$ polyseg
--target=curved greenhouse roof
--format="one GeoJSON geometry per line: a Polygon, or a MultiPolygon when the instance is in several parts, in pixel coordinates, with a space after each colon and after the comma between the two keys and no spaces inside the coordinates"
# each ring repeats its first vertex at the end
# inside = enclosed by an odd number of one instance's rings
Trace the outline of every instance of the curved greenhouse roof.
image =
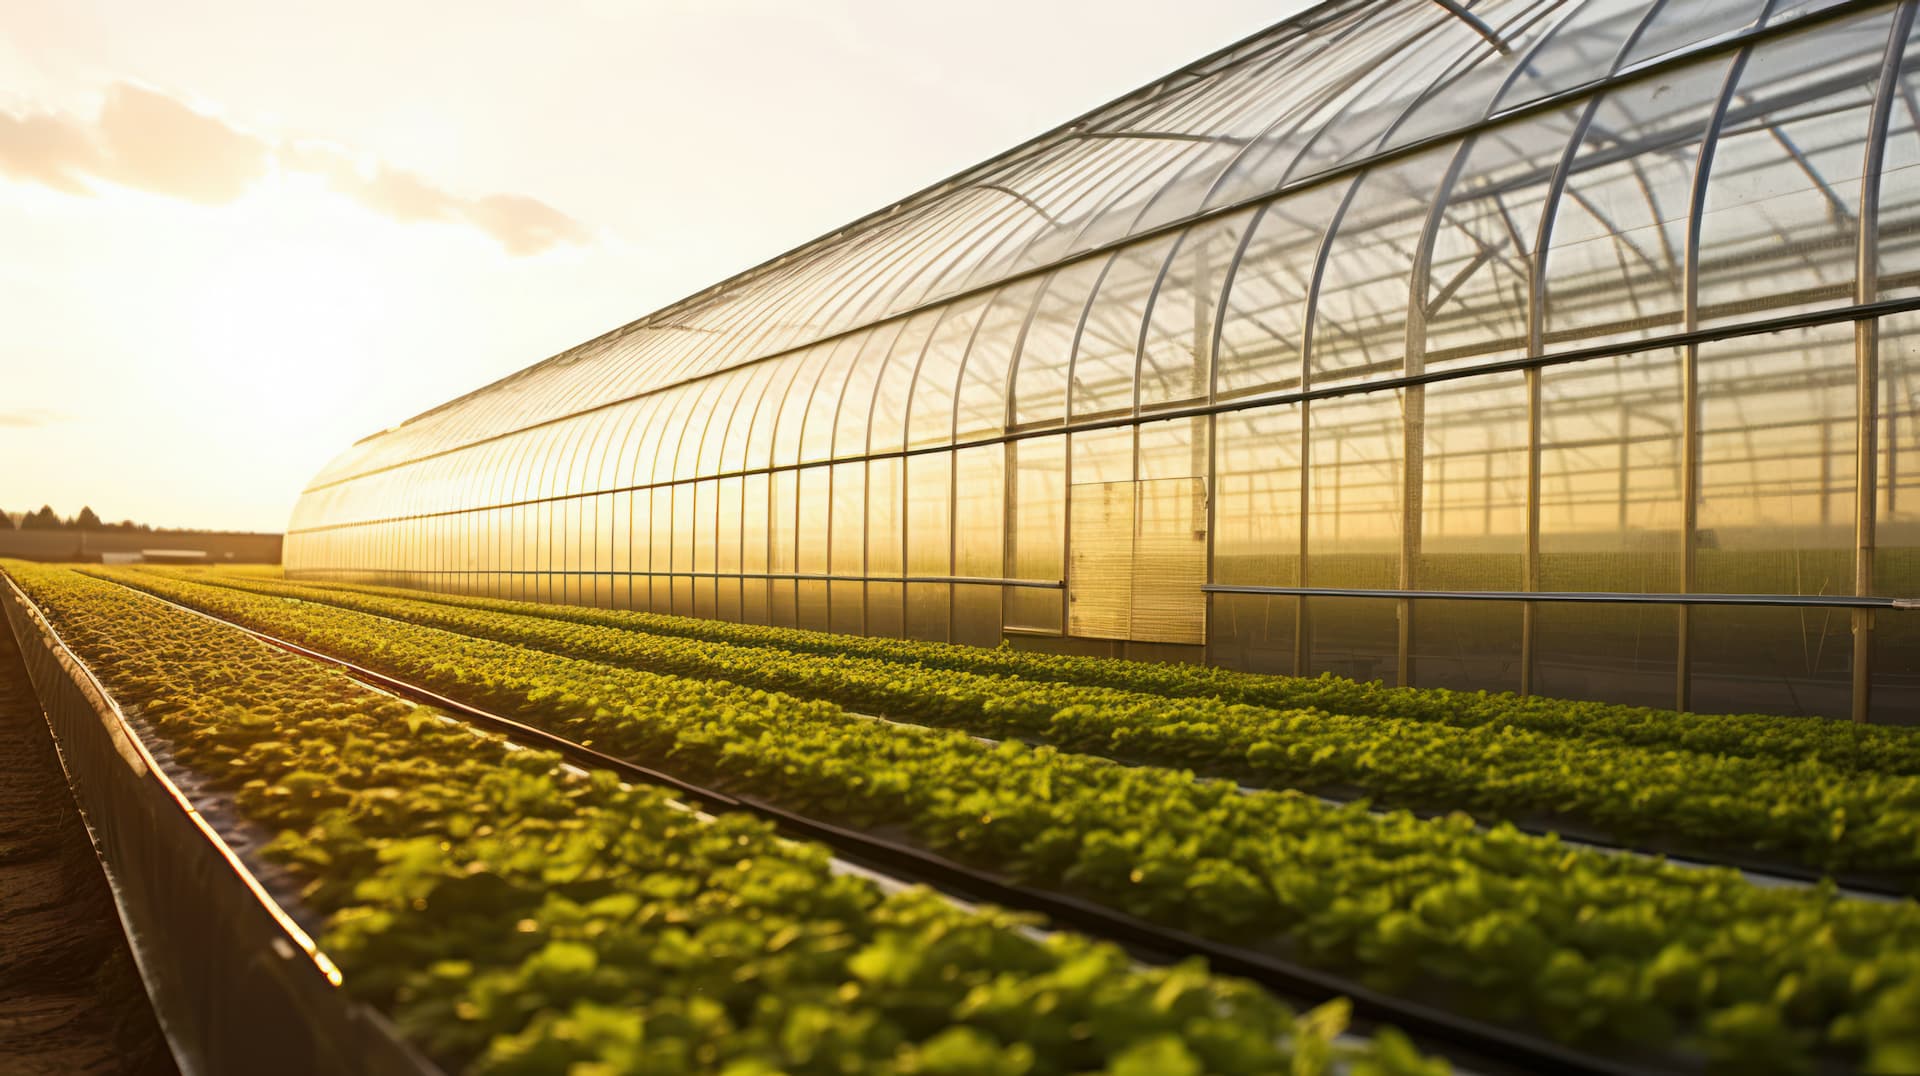
{"type": "Polygon", "coordinates": [[[1843,713],[1920,707],[1920,636],[1892,599],[1920,593],[1920,485],[1912,476],[1920,390],[1920,156],[1913,4],[1589,0],[1329,2],[759,267],[356,444],[318,475],[294,511],[286,560],[298,573],[990,644],[1014,634],[1049,645],[1452,686],[1507,688],[1714,708],[1843,713]]]}

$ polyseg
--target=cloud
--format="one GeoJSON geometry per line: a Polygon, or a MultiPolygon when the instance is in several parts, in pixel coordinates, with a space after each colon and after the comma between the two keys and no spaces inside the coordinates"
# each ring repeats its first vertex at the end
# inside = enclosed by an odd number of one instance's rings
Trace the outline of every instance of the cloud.
{"type": "Polygon", "coordinates": [[[43,427],[69,421],[71,417],[63,413],[44,408],[19,408],[8,410],[0,410],[0,428],[26,429],[43,427]]]}
{"type": "Polygon", "coordinates": [[[592,235],[582,223],[530,196],[505,192],[465,198],[413,174],[378,161],[363,163],[346,151],[318,143],[276,142],[238,129],[166,95],[124,82],[112,85],[94,123],[55,113],[0,114],[0,174],[75,195],[89,195],[99,181],[214,207],[238,200],[276,164],[282,169],[318,175],[335,191],[374,212],[403,223],[441,221],[473,226],[514,256],[536,255],[559,245],[587,243],[592,235]]]}

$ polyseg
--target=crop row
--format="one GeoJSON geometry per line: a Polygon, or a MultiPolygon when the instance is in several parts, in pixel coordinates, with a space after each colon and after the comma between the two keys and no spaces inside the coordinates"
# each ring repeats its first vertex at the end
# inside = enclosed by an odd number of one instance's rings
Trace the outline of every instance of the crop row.
{"type": "Polygon", "coordinates": [[[746,791],[817,817],[901,831],[956,859],[997,867],[1031,884],[1072,890],[1157,922],[1254,945],[1473,1015],[1513,1022],[1599,1051],[1695,1051],[1726,1071],[1796,1071],[1823,1057],[1886,1067],[1920,1052],[1910,1012],[1920,1005],[1920,903],[1846,900],[1827,888],[1758,888],[1730,870],[1684,870],[1648,860],[1583,851],[1503,826],[1482,831],[1463,815],[1436,820],[1332,806],[1293,792],[1238,793],[1233,784],[1010,742],[987,747],[959,732],[856,720],[829,703],[581,660],[338,608],[157,577],[127,578],[161,594],[710,785],[746,791]]]}
{"type": "Polygon", "coordinates": [[[1627,843],[1650,841],[1812,869],[1872,874],[1907,887],[1920,886],[1920,776],[1850,773],[1815,758],[1787,763],[1763,753],[1730,756],[1608,743],[1495,724],[1464,727],[1398,718],[1332,714],[1316,709],[1279,710],[1203,696],[1180,697],[936,668],[846,655],[833,656],[654,634],[647,631],[288,583],[216,576],[211,580],[242,591],[318,602],[601,663],[731,682],[988,736],[1025,738],[1067,750],[1196,770],[1253,784],[1368,796],[1389,805],[1426,810],[1468,810],[1483,818],[1597,831],[1627,843]]]}
{"type": "Polygon", "coordinates": [[[1320,1071],[1337,1061],[1374,1075],[1436,1071],[1391,1031],[1362,1046],[1333,1039],[1344,1024],[1340,1002],[1298,1019],[1261,990],[1188,966],[1139,970],[1115,947],[1067,935],[1028,936],[1028,919],[996,911],[965,911],[920,888],[885,896],[872,882],[834,872],[822,847],[780,839],[767,825],[738,815],[703,821],[654,788],[624,786],[606,772],[570,779],[552,754],[515,750],[213,623],[70,571],[6,565],[121,702],[144,717],[184,763],[231,792],[241,813],[279,833],[264,853],[305,879],[304,902],[329,918],[320,943],[343,967],[347,989],[393,1014],[403,1031],[448,1065],[483,1073],[626,1072],[1018,1074],[1105,1071],[1117,1074],[1320,1071]]]}
{"type": "MultiPolygon", "coordinates": [[[[1339,715],[1385,717],[1465,728],[1507,727],[1623,745],[1795,762],[1813,759],[1842,772],[1920,775],[1920,730],[1768,715],[1708,715],[1612,704],[1438,688],[1398,688],[1326,675],[1310,678],[1255,674],[1206,665],[1152,663],[1028,652],[1005,647],[991,649],[927,641],[863,637],[644,612],[546,604],[361,584],[325,583],[326,589],[429,601],[463,608],[513,613],[727,643],[829,655],[847,655],[941,669],[1151,693],[1177,698],[1206,697],[1279,709],[1312,709],[1339,715]]],[[[235,574],[188,569],[207,582],[233,581],[235,574]]]]}

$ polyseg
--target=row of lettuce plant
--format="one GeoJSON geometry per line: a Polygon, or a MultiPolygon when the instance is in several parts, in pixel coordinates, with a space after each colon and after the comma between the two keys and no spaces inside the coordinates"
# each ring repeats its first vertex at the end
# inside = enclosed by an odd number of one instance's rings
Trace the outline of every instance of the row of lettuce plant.
{"type": "Polygon", "coordinates": [[[1032,919],[992,909],[964,910],[921,888],[886,893],[868,879],[835,872],[823,847],[782,839],[765,824],[736,814],[704,820],[654,788],[624,785],[604,771],[571,778],[552,754],[515,749],[212,622],[71,571],[5,564],[122,705],[143,718],[180,761],[230,793],[239,813],[279,834],[262,854],[302,879],[304,911],[327,917],[319,943],[343,967],[346,989],[392,1014],[401,1029],[449,1068],[481,1073],[946,1074],[1110,1073],[1131,1076],[1348,1071],[1381,1076],[1445,1071],[1390,1030],[1364,1041],[1343,1036],[1344,1002],[1298,1016],[1251,984],[1211,975],[1197,961],[1169,969],[1140,969],[1117,947],[1067,934],[1031,935],[1032,919]]]}
{"type": "MultiPolygon", "coordinates": [[[[1278,710],[1202,696],[1170,697],[1155,694],[702,640],[580,622],[294,584],[229,578],[224,585],[247,592],[313,601],[602,663],[733,683],[832,702],[896,719],[954,727],[980,735],[1024,738],[1068,750],[1196,770],[1253,784],[1370,797],[1381,803],[1429,811],[1467,810],[1485,819],[1577,828],[1630,844],[1653,842],[1694,852],[1878,877],[1890,885],[1920,888],[1920,776],[1851,773],[1814,758],[1784,763],[1765,751],[1731,756],[1600,742],[1509,726],[1462,727],[1397,718],[1338,715],[1315,709],[1278,710]]],[[[1765,725],[1752,729],[1752,740],[1770,735],[1765,725]]]]}
{"type": "Polygon", "coordinates": [[[153,592],[716,787],[745,791],[817,817],[905,834],[950,857],[999,869],[1028,883],[1081,893],[1152,921],[1254,946],[1472,1016],[1510,1022],[1596,1051],[1630,1057],[1695,1058],[1720,1071],[1804,1071],[1823,1061],[1885,1068],[1920,1056],[1920,1028],[1908,1018],[1920,1003],[1920,903],[1849,900],[1827,887],[1760,887],[1727,869],[1688,870],[1642,858],[1585,851],[1503,826],[1482,830],[1463,814],[1434,820],[1327,804],[1294,792],[1241,793],[1230,783],[1154,766],[1133,767],[1013,741],[987,746],[957,731],[860,721],[831,704],[719,682],[617,667],[349,610],[148,575],[127,577],[153,592]]]}
{"type": "MultiPolygon", "coordinates": [[[[1310,708],[1341,715],[1389,717],[1461,727],[1517,727],[1565,738],[1574,737],[1634,746],[1791,761],[1815,759],[1837,769],[1863,773],[1920,774],[1920,730],[1774,715],[1696,714],[1618,704],[1436,688],[1402,688],[1332,676],[1302,677],[1256,674],[1207,665],[1139,662],[912,640],[856,636],[637,611],[548,604],[363,584],[326,582],[327,589],[427,600],[466,608],[515,613],[720,642],[831,655],[842,654],[937,668],[1186,697],[1201,696],[1282,709],[1310,708]]],[[[212,583],[239,578],[239,573],[188,568],[212,583]]]]}

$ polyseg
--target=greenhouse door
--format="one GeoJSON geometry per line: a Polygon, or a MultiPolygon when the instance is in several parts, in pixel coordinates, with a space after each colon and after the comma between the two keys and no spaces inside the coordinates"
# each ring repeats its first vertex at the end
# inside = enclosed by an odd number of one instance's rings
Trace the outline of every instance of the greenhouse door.
{"type": "Polygon", "coordinates": [[[1198,645],[1204,642],[1205,614],[1202,587],[1205,581],[1206,525],[1206,488],[1202,478],[1076,484],[1071,489],[1069,633],[1079,637],[1198,645]]]}

